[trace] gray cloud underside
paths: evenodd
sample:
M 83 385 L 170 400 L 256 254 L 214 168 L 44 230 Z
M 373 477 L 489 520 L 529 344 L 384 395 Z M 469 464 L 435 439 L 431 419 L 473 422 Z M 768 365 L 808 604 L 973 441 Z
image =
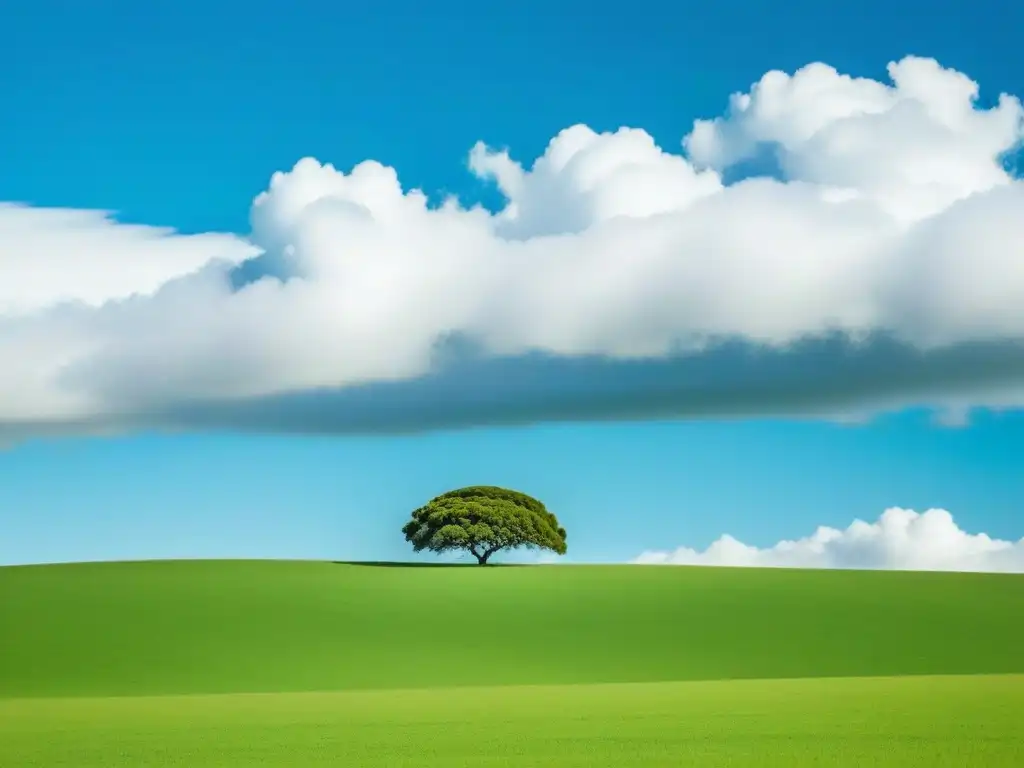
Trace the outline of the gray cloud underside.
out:
M 640 361 L 625 361 L 594 357 L 566 358 L 539 354 L 512 358 L 481 357 L 453 342 L 440 349 L 434 373 L 415 379 L 245 399 L 196 401 L 156 411 L 71 422 L 0 423 L 0 434 L 12 439 L 30 435 L 157 430 L 231 430 L 325 434 L 398 434 L 440 429 L 571 421 L 812 416 L 844 420 L 918 405 L 944 411 L 978 404 L 999 408 L 1005 399 L 1024 388 L 1024 344 L 1013 342 L 964 344 L 925 353 L 883 337 L 856 343 L 839 336 L 803 342 L 781 350 L 732 341 L 699 355 Z

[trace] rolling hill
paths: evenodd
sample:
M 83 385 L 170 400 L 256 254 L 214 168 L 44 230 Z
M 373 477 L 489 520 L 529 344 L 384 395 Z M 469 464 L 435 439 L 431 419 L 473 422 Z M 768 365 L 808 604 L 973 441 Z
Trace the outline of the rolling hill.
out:
M 68 697 L 560 684 L 1024 672 L 1024 575 L 612 566 L 504 567 L 422 567 L 283 561 L 162 561 L 0 567 L 0 698 Z

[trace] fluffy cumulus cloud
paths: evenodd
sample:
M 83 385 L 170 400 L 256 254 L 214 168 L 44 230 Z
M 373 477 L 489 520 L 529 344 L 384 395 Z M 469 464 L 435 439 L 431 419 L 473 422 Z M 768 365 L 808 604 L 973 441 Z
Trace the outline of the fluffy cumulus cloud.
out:
M 823 64 L 765 75 L 746 92 L 732 96 L 722 117 L 695 122 L 679 148 L 663 148 L 638 127 L 599 134 L 582 124 L 566 128 L 527 166 L 508 151 L 477 144 L 469 153 L 470 170 L 499 187 L 506 205 L 496 213 L 451 199 L 433 206 L 422 191 L 403 189 L 397 171 L 368 159 L 347 172 L 308 157 L 273 178 L 252 204 L 250 236 L 185 236 L 152 228 L 122 225 L 99 213 L 0 206 L 0 436 L 141 426 L 378 429 L 540 418 L 593 418 L 777 412 L 846 416 L 919 403 L 940 408 L 1015 407 L 1024 404 L 1024 185 L 1007 170 L 1024 137 L 1024 108 L 1008 94 L 982 107 L 976 82 L 929 59 L 907 58 L 889 66 L 889 82 L 848 77 Z M 453 387 L 479 376 L 470 400 L 445 394 L 453 349 L 469 349 L 476 368 L 449 377 Z M 776 172 L 736 179 L 736 170 L 768 155 Z
M 759 548 L 745 544 L 726 534 L 702 551 L 684 547 L 671 551 L 654 551 L 642 553 L 634 562 L 640 564 L 695 565 L 758 567 L 880 569 L 937 571 L 1024 572 L 1024 538 L 1016 542 L 993 539 L 984 533 L 972 534 L 961 529 L 947 510 L 931 509 L 922 513 L 895 507 L 886 510 L 874 524 L 857 520 L 844 530 L 821 526 L 809 537 L 791 541 L 782 541 L 768 548 Z

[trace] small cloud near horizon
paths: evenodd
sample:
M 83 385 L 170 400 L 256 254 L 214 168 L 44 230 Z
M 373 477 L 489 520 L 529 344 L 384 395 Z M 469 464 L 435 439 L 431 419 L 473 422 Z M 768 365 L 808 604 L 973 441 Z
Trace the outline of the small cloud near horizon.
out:
M 1024 538 L 1015 542 L 990 538 L 986 533 L 971 534 L 961 529 L 946 509 L 930 509 L 922 512 L 896 507 L 888 508 L 874 523 L 856 520 L 843 530 L 823 526 L 805 538 L 781 541 L 770 547 L 760 548 L 748 545 L 727 534 L 722 536 L 702 551 L 683 546 L 671 551 L 646 551 L 630 562 L 643 565 L 704 565 L 708 566 L 982 572 L 1024 573 Z

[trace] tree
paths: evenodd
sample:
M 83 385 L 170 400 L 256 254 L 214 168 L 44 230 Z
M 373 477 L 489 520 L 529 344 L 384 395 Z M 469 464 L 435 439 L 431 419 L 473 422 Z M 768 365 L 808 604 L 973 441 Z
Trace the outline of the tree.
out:
M 566 531 L 540 501 L 520 492 L 493 486 L 473 486 L 450 491 L 438 496 L 414 511 L 402 530 L 406 540 L 412 543 L 414 551 L 428 550 L 439 552 L 464 550 L 476 557 L 479 564 L 484 566 L 493 554 L 502 550 L 519 548 L 542 549 L 561 554 L 566 553 Z

